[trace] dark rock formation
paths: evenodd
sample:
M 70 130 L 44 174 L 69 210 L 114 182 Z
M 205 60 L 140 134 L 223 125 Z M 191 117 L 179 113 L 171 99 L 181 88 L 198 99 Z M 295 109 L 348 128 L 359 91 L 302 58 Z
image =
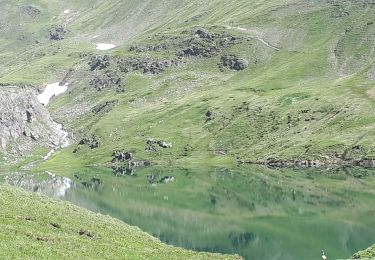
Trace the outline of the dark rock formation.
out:
M 198 28 L 192 32 L 193 37 L 183 41 L 179 45 L 182 50 L 177 53 L 177 56 L 186 57 L 194 56 L 195 57 L 211 57 L 217 55 L 229 47 L 238 43 L 238 39 L 232 36 L 227 35 L 223 34 L 218 34 L 212 33 L 207 30 L 203 28 Z
M 107 101 L 103 103 L 101 103 L 93 107 L 91 110 L 94 114 L 105 113 L 107 113 L 111 111 L 114 106 L 118 103 L 118 100 L 110 100 L 112 101 Z
M 59 40 L 63 40 L 65 37 L 65 35 L 67 32 L 65 28 L 62 26 L 60 25 L 53 28 L 49 31 L 49 39 L 52 40 L 58 41 Z
M 122 58 L 117 61 L 117 64 L 122 73 L 127 73 L 133 71 L 139 71 L 143 73 L 158 74 L 163 72 L 168 68 L 179 64 L 182 62 L 178 59 L 167 59 L 151 58 L 139 57 L 141 58 L 129 57 L 125 57 L 127 58 Z
M 102 75 L 94 75 L 89 82 L 90 85 L 94 87 L 97 91 L 101 91 L 108 88 L 116 88 L 117 92 L 123 92 L 124 89 L 121 77 L 116 74 L 117 73 L 108 72 Z
M 112 156 L 113 156 L 113 158 L 112 162 L 123 162 L 128 161 L 133 159 L 133 153 L 129 152 L 117 151 L 115 151 Z
M 99 147 L 100 145 L 100 140 L 98 136 L 94 134 L 92 134 L 92 135 L 84 137 L 84 138 L 80 140 L 79 145 L 87 145 L 90 149 L 94 149 Z
M 158 147 L 165 148 L 171 148 L 173 147 L 172 143 L 167 142 L 162 140 L 158 140 L 154 138 L 148 138 L 146 142 L 145 149 L 145 150 L 150 151 L 157 151 L 158 149 Z
M 237 38 L 227 34 L 221 33 L 214 33 L 205 28 L 198 28 L 194 30 L 182 32 L 182 36 L 160 35 L 155 35 L 153 40 L 159 44 L 144 46 L 134 45 L 128 50 L 138 52 L 155 52 L 164 51 L 177 50 L 176 56 L 181 58 L 184 57 L 212 57 L 219 54 L 229 47 L 242 42 L 243 39 Z
M 249 64 L 247 60 L 240 58 L 239 58 L 234 55 L 223 55 L 221 58 L 221 60 L 219 66 L 221 70 L 227 68 L 238 71 L 243 70 L 247 68 Z
M 273 168 L 287 168 L 292 167 L 303 168 L 318 167 L 316 168 L 323 167 L 341 167 L 354 166 L 358 166 L 366 168 L 375 168 L 375 159 L 370 158 L 356 159 L 345 158 L 341 156 L 334 156 L 328 157 L 321 159 L 310 160 L 308 159 L 299 159 L 283 160 L 269 159 L 265 161 L 254 162 L 250 161 L 239 160 L 239 163 L 246 164 L 262 164 L 268 167 Z
M 103 55 L 105 56 L 100 55 L 96 55 L 91 57 L 88 64 L 89 64 L 91 71 L 98 70 L 96 69 L 101 70 L 110 66 L 110 63 L 111 59 L 109 55 Z
M 205 113 L 206 121 L 207 122 L 214 119 L 214 115 L 212 111 L 210 110 L 209 110 Z

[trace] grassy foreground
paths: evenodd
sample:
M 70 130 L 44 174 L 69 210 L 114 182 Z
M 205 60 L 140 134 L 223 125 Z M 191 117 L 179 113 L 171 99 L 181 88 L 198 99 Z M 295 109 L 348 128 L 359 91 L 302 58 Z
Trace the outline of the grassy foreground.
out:
M 36 194 L 32 194 L 9 186 L 0 185 L 0 227 L 2 231 L 0 235 L 0 258 L 24 259 L 32 257 L 36 259 L 240 259 L 236 256 L 225 256 L 217 254 L 199 253 L 165 245 L 156 239 L 134 227 L 129 226 L 120 221 L 108 216 L 99 215 L 65 202 L 52 200 Z
M 375 245 L 372 245 L 374 246 L 368 248 L 368 249 L 358 252 L 357 253 L 353 255 L 352 259 L 375 259 Z

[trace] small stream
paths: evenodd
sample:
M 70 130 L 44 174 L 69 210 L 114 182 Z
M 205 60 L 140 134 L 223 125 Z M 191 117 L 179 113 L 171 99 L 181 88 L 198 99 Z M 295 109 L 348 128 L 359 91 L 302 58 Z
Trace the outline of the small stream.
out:
M 322 249 L 330 259 L 347 258 L 357 251 L 366 248 L 375 242 L 375 171 L 356 168 L 325 170 L 310 169 L 298 170 L 286 169 L 276 170 L 251 166 L 230 168 L 221 167 L 203 168 L 173 168 L 151 167 L 116 173 L 111 170 L 91 168 L 68 173 L 70 178 L 62 177 L 49 173 L 31 176 L 23 173 L 9 174 L 0 178 L 13 185 L 56 198 L 63 199 L 96 212 L 107 214 L 136 226 L 169 244 L 200 251 L 204 251 L 240 254 L 247 259 L 320 259 Z

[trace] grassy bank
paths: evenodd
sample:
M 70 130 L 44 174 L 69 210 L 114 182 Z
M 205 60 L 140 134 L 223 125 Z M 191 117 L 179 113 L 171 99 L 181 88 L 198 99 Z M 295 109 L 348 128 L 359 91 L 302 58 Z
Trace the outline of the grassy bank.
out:
M 21 259 L 31 258 L 40 259 L 168 259 L 239 259 L 234 256 L 225 256 L 217 254 L 199 253 L 168 246 L 138 229 L 127 225 L 110 217 L 97 214 L 61 201 L 55 201 L 39 195 L 26 192 L 9 186 L 0 185 L 0 227 L 2 231 L 0 235 L 0 258 Z
M 352 259 L 375 259 L 375 245 L 372 245 L 374 246 L 368 248 L 365 250 L 358 252 L 352 256 Z

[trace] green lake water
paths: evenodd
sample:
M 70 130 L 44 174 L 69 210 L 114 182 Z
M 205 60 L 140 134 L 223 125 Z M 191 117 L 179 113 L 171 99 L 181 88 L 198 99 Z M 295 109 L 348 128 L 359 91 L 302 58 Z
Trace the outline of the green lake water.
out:
M 276 170 L 251 166 L 231 168 L 215 167 L 183 169 L 155 167 L 139 169 L 119 175 L 107 169 L 90 169 L 75 172 L 70 180 L 53 178 L 45 174 L 32 177 L 22 174 L 15 174 L 3 179 L 12 184 L 57 198 L 63 199 L 96 212 L 110 215 L 132 225 L 136 226 L 169 244 L 195 250 L 238 254 L 247 259 L 321 259 L 321 250 L 325 250 L 328 259 L 348 258 L 355 252 L 366 248 L 375 242 L 375 171 L 358 168 L 328 170 L 306 169 L 302 170 L 282 169 Z

